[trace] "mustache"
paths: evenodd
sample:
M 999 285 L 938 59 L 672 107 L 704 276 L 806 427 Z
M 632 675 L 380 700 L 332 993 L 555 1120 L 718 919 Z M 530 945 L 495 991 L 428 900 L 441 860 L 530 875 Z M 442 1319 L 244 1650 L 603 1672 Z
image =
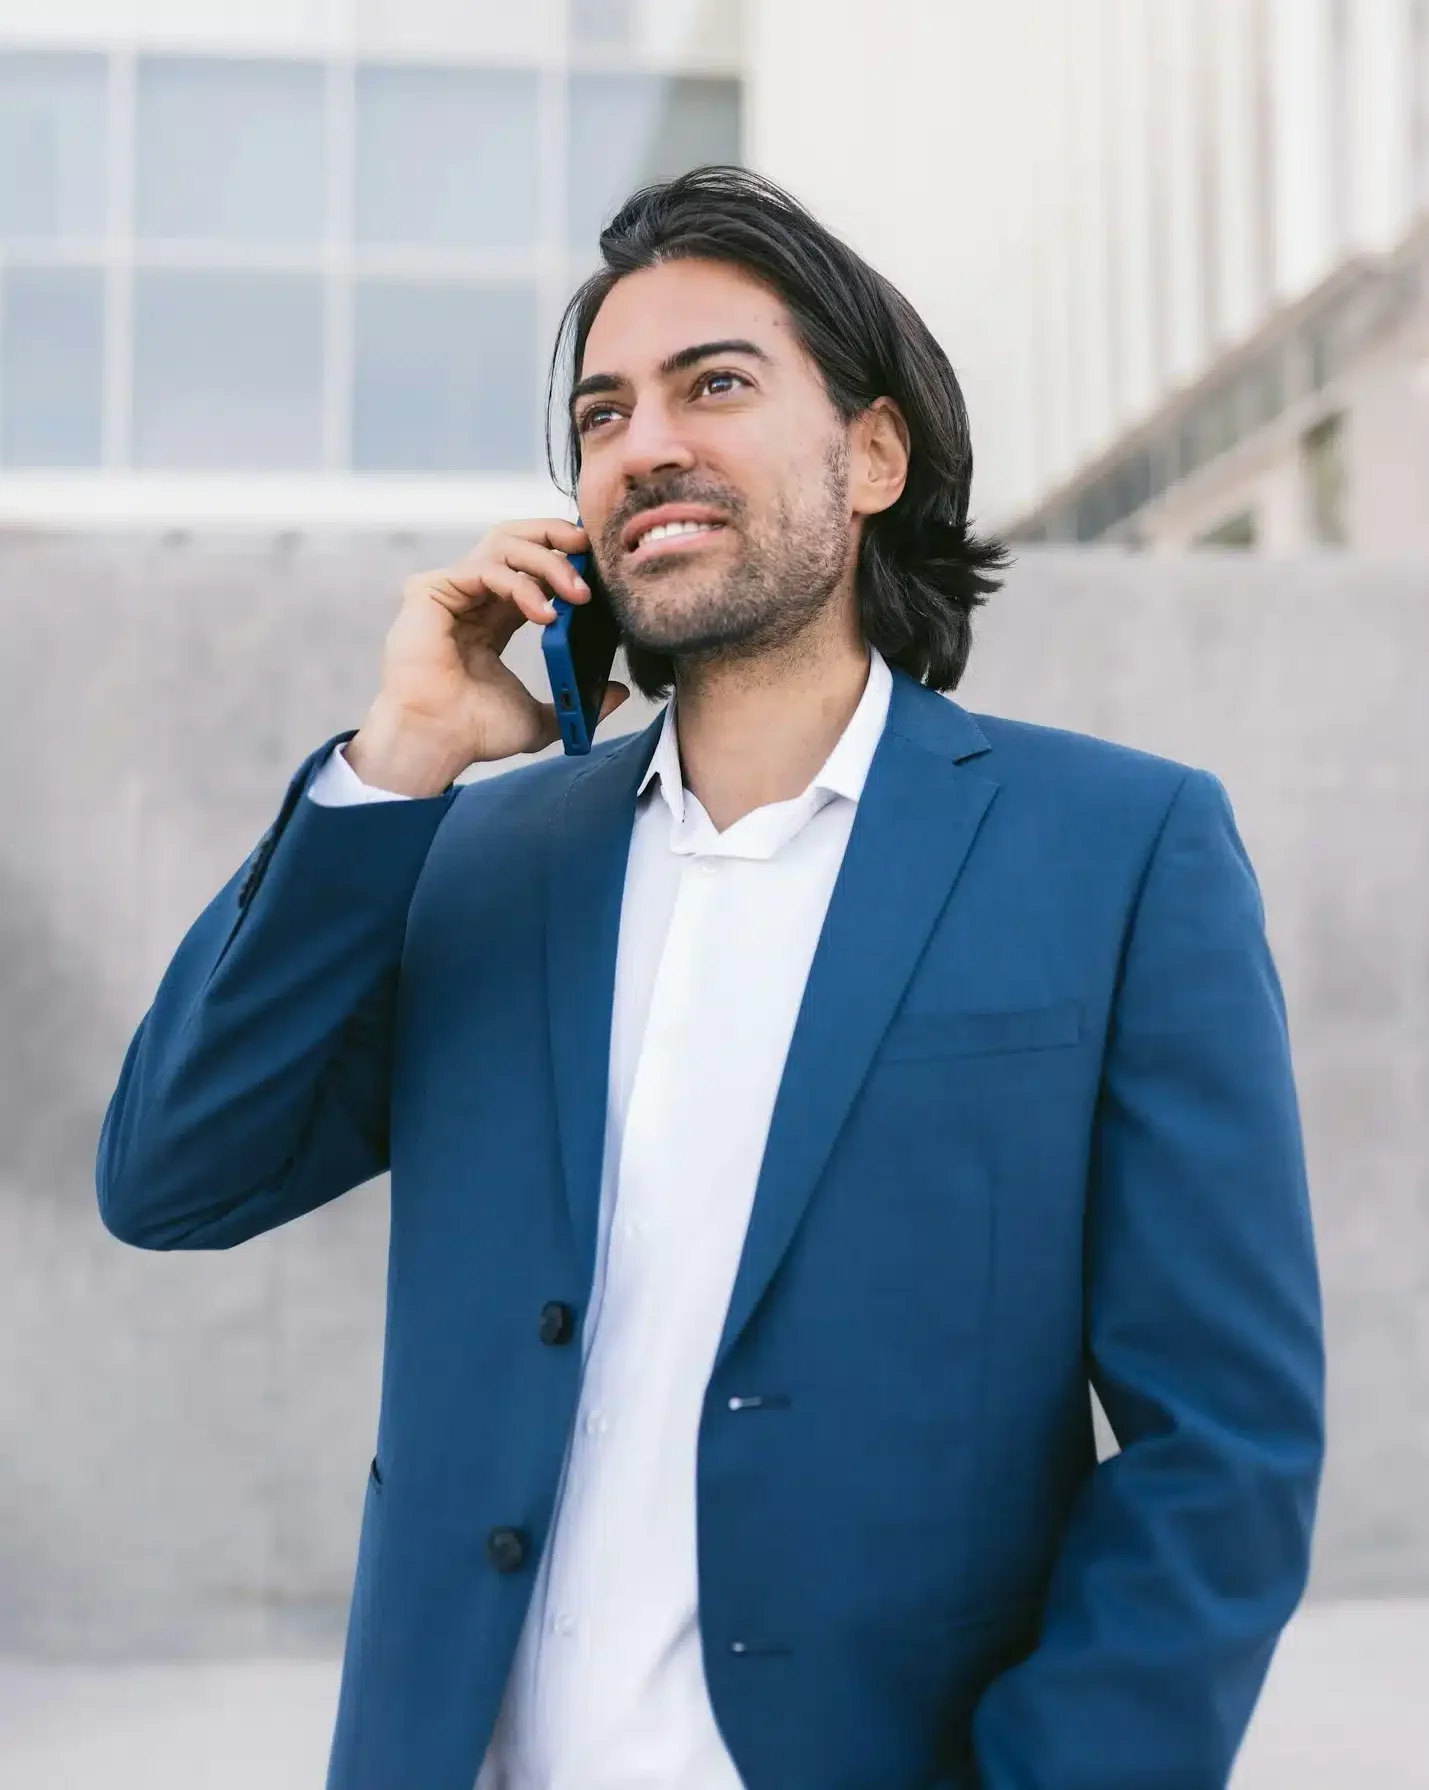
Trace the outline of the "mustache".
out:
M 632 490 L 606 524 L 601 536 L 601 545 L 605 554 L 614 559 L 622 549 L 624 532 L 631 522 L 643 514 L 668 504 L 702 504 L 719 510 L 736 525 L 742 521 L 746 507 L 739 493 L 732 488 L 709 480 L 694 479 L 681 476 L 651 480 Z

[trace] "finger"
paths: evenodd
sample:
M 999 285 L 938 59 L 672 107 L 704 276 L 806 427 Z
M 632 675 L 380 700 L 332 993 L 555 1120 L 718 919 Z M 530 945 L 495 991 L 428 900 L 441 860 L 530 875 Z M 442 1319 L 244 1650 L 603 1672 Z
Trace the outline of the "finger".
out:
M 404 602 L 422 604 L 434 599 L 458 616 L 469 608 L 472 600 L 485 588 L 483 579 L 463 573 L 460 567 L 433 569 L 412 574 L 403 581 L 402 592 Z
M 519 612 L 517 620 L 526 619 L 543 626 L 554 619 L 555 611 L 546 588 L 532 575 L 505 565 L 491 569 L 485 580 L 485 587 L 493 595 L 505 599 Z
M 503 559 L 516 542 L 553 550 L 564 554 L 589 552 L 590 536 L 582 526 L 556 518 L 547 518 L 503 523 L 494 528 L 448 569 L 449 574 L 464 579 L 480 576 L 484 567 L 496 559 Z
M 578 603 L 589 600 L 589 586 L 572 565 L 565 552 L 507 529 L 495 531 L 476 549 L 450 567 L 409 578 L 407 586 L 442 584 L 460 605 L 468 604 L 487 592 L 506 593 L 507 581 L 501 577 L 501 567 L 508 566 L 531 573 L 564 599 Z M 568 527 L 572 552 L 584 551 L 585 531 Z M 537 524 L 523 525 L 535 529 Z
M 615 682 L 609 682 L 606 687 L 599 714 L 599 720 L 603 721 L 629 699 L 630 691 L 625 685 Z
M 563 553 L 534 543 L 512 540 L 503 544 L 502 557 L 507 565 L 530 574 L 544 584 L 550 592 L 577 603 L 588 601 L 590 594 L 589 585 Z
M 502 654 L 513 637 L 530 619 L 524 609 L 515 602 L 503 600 L 493 592 L 486 592 L 488 599 L 456 614 L 456 626 L 459 636 L 466 636 Z
M 527 619 L 543 626 L 555 620 L 556 611 L 545 587 L 528 573 L 516 572 L 512 577 L 510 596 L 512 600 Z
M 578 524 L 558 518 L 546 518 L 502 524 L 497 533 L 503 535 L 510 534 L 531 542 L 567 553 L 588 551 L 590 544 L 587 531 Z

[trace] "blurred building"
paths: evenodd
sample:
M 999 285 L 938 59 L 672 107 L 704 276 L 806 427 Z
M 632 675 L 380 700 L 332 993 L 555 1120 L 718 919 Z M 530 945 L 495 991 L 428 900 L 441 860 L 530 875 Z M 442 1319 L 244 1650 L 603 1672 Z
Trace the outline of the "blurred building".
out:
M 1294 0 L 1293 11 L 1250 0 L 1215 0 L 1193 13 L 1197 42 L 1187 37 L 1175 58 L 1155 59 L 1156 33 L 1140 32 L 1148 110 L 1102 117 L 1091 180 L 1102 187 L 1094 219 L 1079 218 L 1052 278 L 1043 366 L 1067 368 L 1051 415 L 1073 430 L 1048 472 L 1070 472 L 1021 519 L 1022 538 L 1073 542 L 1115 539 L 1157 547 L 1212 545 L 1290 552 L 1321 546 L 1423 552 L 1429 535 L 1429 199 L 1429 0 Z M 1127 192 L 1127 159 L 1159 115 L 1145 166 Z M 1077 266 L 1100 252 L 1087 227 L 1102 232 L 1101 267 Z M 1160 16 L 1164 53 L 1174 5 Z M 1092 283 L 1078 303 L 1073 280 Z
M 599 223 L 636 184 L 706 160 L 744 159 L 787 183 L 905 289 L 948 348 L 968 391 L 978 451 L 977 514 L 1031 539 L 1423 547 L 1429 440 L 1424 218 L 1429 195 L 1429 0 L 794 0 L 246 0 L 0 0 L 0 525 L 345 526 L 459 530 L 552 503 L 539 437 L 544 361 L 563 302 L 592 258 Z
M 139 523 L 465 526 L 475 517 L 548 503 L 539 421 L 547 348 L 566 298 L 593 258 L 600 221 L 642 181 L 740 153 L 740 48 L 737 0 L 230 0 L 0 0 L 0 520 L 71 527 Z
M 1061 132 L 1047 134 L 1038 172 L 1039 259 L 1033 337 L 1041 389 L 1044 448 L 1028 533 L 1077 541 L 1120 535 L 1178 547 L 1205 539 L 1290 550 L 1323 544 L 1429 545 L 1429 520 L 1412 491 L 1429 481 L 1429 394 L 1418 371 L 1429 349 L 1426 239 L 1405 244 L 1429 200 L 1429 4 L 1424 0 L 1035 0 L 1032 12 L 1053 64 L 1041 78 L 1039 103 L 1060 114 Z
M 910 294 L 947 346 L 968 391 L 980 464 L 975 504 L 982 517 L 1057 541 L 1127 537 L 1178 546 L 1208 536 L 1290 550 L 1324 541 L 1422 547 L 1428 538 L 1429 430 L 1424 239 L 1412 237 L 1429 201 L 1429 0 L 998 0 L 757 0 L 748 17 L 749 153 L 839 225 Z
M 1429 551 L 1429 228 L 1420 227 L 1396 252 L 1350 259 L 1300 302 L 1278 310 L 1245 342 L 1215 358 L 1201 378 L 1175 394 L 1027 515 L 1016 532 L 1025 540 L 1073 542 L 1112 540 L 1160 548 L 1218 546 L 1286 553 L 1310 548 L 1349 547 L 1388 553 Z

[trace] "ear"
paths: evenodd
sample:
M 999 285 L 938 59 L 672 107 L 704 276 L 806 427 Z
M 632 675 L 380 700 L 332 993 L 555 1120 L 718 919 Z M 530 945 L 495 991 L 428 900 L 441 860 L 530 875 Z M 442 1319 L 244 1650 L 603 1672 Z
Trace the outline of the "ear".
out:
M 890 508 L 902 494 L 906 484 L 910 453 L 907 425 L 899 407 L 890 397 L 879 397 L 852 422 L 850 433 L 850 470 L 849 503 L 855 516 L 871 516 Z

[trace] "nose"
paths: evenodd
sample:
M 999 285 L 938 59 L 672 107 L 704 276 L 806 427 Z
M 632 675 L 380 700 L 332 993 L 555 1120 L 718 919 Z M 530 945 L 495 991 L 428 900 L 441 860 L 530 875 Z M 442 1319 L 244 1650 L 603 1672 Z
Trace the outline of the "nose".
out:
M 630 414 L 621 438 L 621 472 L 627 484 L 636 485 L 663 473 L 689 470 L 695 463 L 694 452 L 677 429 L 670 407 L 653 394 L 635 404 Z

